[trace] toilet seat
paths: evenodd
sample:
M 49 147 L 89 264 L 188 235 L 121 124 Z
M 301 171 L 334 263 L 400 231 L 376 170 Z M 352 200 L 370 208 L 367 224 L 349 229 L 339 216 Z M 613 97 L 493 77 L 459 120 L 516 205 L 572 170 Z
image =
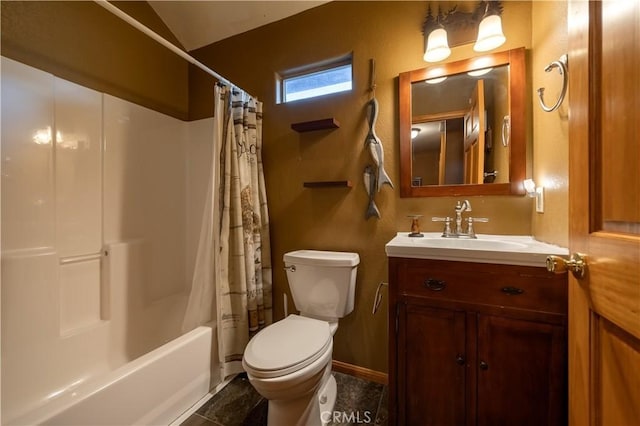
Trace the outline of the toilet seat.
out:
M 299 370 L 309 365 L 321 357 L 332 348 L 332 336 L 329 325 L 327 322 L 295 315 L 291 315 L 286 318 L 271 325 L 262 330 L 251 339 L 244 351 L 243 364 L 248 373 L 255 377 L 264 378 L 273 378 L 283 376 Z

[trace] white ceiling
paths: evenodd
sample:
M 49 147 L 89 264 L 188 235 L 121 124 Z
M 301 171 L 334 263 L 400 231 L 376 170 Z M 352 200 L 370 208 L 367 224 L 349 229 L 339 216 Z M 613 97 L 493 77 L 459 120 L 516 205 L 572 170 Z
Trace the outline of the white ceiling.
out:
M 322 4 L 328 1 L 306 0 L 273 1 L 269 0 L 253 1 L 236 0 L 232 1 L 204 0 L 196 1 L 184 0 L 178 1 L 149 0 L 148 2 L 181 43 L 188 52 L 215 42 L 285 18 Z

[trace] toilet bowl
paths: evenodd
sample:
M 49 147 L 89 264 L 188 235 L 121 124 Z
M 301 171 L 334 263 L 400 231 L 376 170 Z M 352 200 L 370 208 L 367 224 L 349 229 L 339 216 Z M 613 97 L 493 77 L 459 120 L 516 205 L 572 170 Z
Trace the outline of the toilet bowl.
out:
M 301 315 L 291 315 L 263 329 L 252 338 L 245 349 L 242 363 L 250 382 L 259 393 L 268 400 L 268 426 L 324 426 L 331 418 L 337 394 L 336 382 L 331 373 L 333 337 L 338 327 L 338 319 L 353 311 L 356 271 L 360 257 L 355 253 L 303 250 L 284 254 L 285 268 L 295 304 Z
M 330 324 L 324 321 L 293 315 L 273 324 L 260 332 L 248 343 L 243 359 L 243 366 L 251 383 L 258 392 L 269 401 L 268 418 L 268 425 L 321 425 L 321 411 L 332 411 L 336 396 L 335 380 L 331 375 L 331 366 L 333 342 Z

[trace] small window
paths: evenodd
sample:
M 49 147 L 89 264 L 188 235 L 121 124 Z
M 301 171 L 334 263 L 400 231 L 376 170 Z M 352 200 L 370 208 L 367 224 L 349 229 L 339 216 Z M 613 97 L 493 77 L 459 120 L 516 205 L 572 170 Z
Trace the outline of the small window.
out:
M 285 73 L 280 78 L 280 99 L 285 103 L 298 100 L 312 98 L 325 95 L 352 90 L 352 61 L 350 55 L 348 59 L 342 58 L 338 61 L 333 61 L 323 66 L 314 65 L 295 73 Z

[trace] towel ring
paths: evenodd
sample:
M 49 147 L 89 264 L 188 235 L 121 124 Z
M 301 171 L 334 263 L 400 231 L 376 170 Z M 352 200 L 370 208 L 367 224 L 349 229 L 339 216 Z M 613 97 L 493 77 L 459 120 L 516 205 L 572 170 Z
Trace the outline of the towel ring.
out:
M 546 72 L 551 72 L 554 68 L 558 68 L 560 74 L 563 78 L 563 82 L 562 89 L 560 95 L 558 99 L 554 105 L 550 107 L 545 104 L 543 97 L 545 89 L 544 87 L 538 88 L 537 91 L 541 108 L 546 112 L 551 112 L 559 108 L 565 97 L 568 83 L 567 66 L 568 58 L 566 54 L 560 57 L 560 59 L 549 64 L 544 70 Z
M 509 115 L 505 115 L 503 119 L 502 127 L 501 132 L 502 146 L 506 147 L 509 145 L 511 133 L 511 126 L 510 117 Z

